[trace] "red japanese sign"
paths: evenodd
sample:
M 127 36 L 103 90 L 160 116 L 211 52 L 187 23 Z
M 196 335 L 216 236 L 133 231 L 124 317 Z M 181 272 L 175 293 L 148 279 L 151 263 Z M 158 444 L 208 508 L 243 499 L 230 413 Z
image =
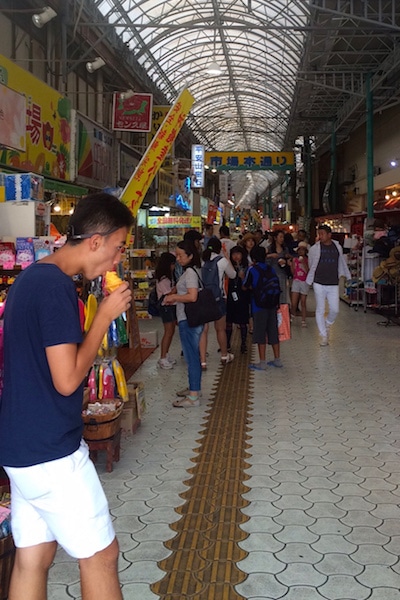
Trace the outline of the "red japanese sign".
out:
M 139 132 L 148 132 L 151 130 L 152 118 L 152 108 L 153 98 L 152 94 L 136 93 L 127 99 L 123 100 L 120 93 L 116 92 L 113 97 L 113 119 L 112 126 L 113 130 Z

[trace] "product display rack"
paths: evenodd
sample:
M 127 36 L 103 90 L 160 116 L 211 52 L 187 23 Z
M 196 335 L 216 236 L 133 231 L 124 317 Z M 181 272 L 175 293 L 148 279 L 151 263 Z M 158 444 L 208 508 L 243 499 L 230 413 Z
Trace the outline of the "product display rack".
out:
M 341 298 L 357 311 L 359 306 L 364 305 L 364 289 L 362 275 L 362 249 L 359 244 L 358 244 L 353 247 L 347 255 L 347 263 L 351 274 L 351 278 L 346 287 L 346 294 Z
M 153 263 L 155 253 L 155 249 L 129 249 L 130 268 L 130 275 L 133 286 L 133 292 L 137 318 L 140 319 L 148 319 L 152 317 L 147 313 L 148 298 L 153 280 L 154 280 L 154 269 L 146 265 L 146 263 Z

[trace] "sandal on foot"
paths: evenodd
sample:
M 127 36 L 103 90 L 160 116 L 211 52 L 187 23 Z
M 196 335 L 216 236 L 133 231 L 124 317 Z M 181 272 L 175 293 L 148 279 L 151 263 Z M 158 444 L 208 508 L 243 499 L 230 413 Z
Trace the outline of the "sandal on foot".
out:
M 185 408 L 196 407 L 200 406 L 200 401 L 198 396 L 194 397 L 195 396 L 188 396 L 180 400 L 176 400 L 172 403 L 173 407 L 181 408 Z
M 188 388 L 186 388 L 176 392 L 176 396 L 184 398 L 185 397 L 190 396 L 190 389 Z M 202 392 L 200 390 L 198 393 L 198 397 L 200 397 L 202 396 Z
M 301 327 L 307 327 L 307 325 L 306 321 L 302 321 L 301 325 L 303 326 Z
M 207 364 L 206 362 L 202 362 L 201 365 L 201 367 L 202 371 L 206 371 L 207 369 Z

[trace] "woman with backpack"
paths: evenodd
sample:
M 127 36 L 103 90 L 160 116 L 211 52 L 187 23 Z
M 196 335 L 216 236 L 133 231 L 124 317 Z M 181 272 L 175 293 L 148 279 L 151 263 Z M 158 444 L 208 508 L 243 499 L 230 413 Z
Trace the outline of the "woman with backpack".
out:
M 277 230 L 272 232 L 272 242 L 266 256 L 266 262 L 275 270 L 280 282 L 281 289 L 280 304 L 289 304 L 288 280 L 291 275 L 290 260 L 291 258 L 289 250 L 285 244 L 284 237 L 284 230 Z
M 176 322 L 176 305 L 164 305 L 161 303 L 163 298 L 168 294 L 176 292 L 174 273 L 176 262 L 176 257 L 171 253 L 167 252 L 163 252 L 160 257 L 156 267 L 155 272 L 157 298 L 160 304 L 159 313 L 163 323 L 164 331 L 160 346 L 161 355 L 158 364 L 161 369 L 172 369 L 177 360 L 172 359 L 168 353 L 175 332 Z
M 213 292 L 218 304 L 221 315 L 220 319 L 214 322 L 214 325 L 221 354 L 221 363 L 224 365 L 233 361 L 234 357 L 227 349 L 226 322 L 226 296 L 224 286 L 225 275 L 231 279 L 236 278 L 236 272 L 228 257 L 221 255 L 222 244 L 218 238 L 210 238 L 208 245 L 202 255 L 203 262 L 202 269 L 202 279 L 204 286 L 210 288 Z M 200 348 L 201 366 L 202 370 L 207 370 L 207 365 L 206 357 L 207 355 L 207 341 L 209 324 L 205 324 L 200 340 Z

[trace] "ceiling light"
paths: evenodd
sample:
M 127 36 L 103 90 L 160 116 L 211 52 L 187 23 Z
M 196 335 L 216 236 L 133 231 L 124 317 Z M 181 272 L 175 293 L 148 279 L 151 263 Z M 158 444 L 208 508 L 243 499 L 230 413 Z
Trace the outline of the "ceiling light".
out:
M 46 5 L 41 13 L 34 14 L 32 17 L 32 20 L 34 24 L 37 28 L 41 28 L 48 22 L 58 15 L 57 14 L 51 7 L 47 6 Z
M 385 200 L 389 200 L 391 196 L 387 193 L 385 195 Z
M 391 166 L 394 167 L 398 166 L 398 162 L 397 159 L 392 159 L 390 163 Z
M 59 212 L 61 211 L 61 207 L 58 201 L 53 205 L 53 211 L 55 212 Z
M 397 192 L 395 189 L 393 192 L 392 190 L 392 195 L 393 197 L 397 196 Z
M 222 72 L 221 68 L 215 60 L 213 60 L 208 66 L 206 70 L 206 71 L 209 75 L 216 76 L 220 75 Z
M 133 97 L 134 96 L 134 92 L 133 89 L 129 89 L 125 91 L 120 93 L 120 98 L 122 102 L 123 102 Z
M 96 57 L 94 61 L 86 63 L 86 68 L 89 73 L 92 73 L 97 70 L 104 66 L 106 64 L 104 60 L 100 57 Z

